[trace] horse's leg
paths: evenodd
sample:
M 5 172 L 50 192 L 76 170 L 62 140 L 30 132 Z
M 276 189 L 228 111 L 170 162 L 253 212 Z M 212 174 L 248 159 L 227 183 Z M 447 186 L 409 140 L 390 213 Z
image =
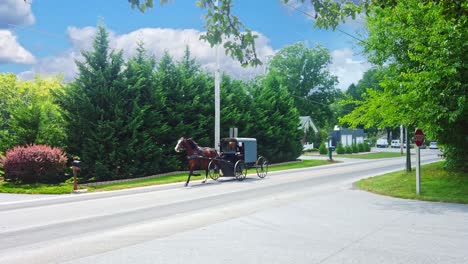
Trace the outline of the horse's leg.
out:
M 205 170 L 205 177 L 203 181 L 202 182 L 202 183 L 206 183 L 206 181 L 208 177 L 208 166 Z
M 187 187 L 189 183 L 191 176 L 193 172 L 193 169 L 191 168 L 186 182 L 185 185 L 185 187 Z
M 194 176 L 200 176 L 200 173 L 194 173 L 193 170 L 196 168 L 200 166 L 200 161 L 199 159 L 195 159 L 194 162 L 193 166 L 192 164 L 192 173 L 190 173 Z

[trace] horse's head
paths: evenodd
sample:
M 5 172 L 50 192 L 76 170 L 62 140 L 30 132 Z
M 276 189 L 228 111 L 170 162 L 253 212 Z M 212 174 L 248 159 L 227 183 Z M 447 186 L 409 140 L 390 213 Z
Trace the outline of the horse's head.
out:
M 181 137 L 178 141 L 178 142 L 174 149 L 175 149 L 176 152 L 180 152 L 186 149 L 186 139 L 183 137 Z

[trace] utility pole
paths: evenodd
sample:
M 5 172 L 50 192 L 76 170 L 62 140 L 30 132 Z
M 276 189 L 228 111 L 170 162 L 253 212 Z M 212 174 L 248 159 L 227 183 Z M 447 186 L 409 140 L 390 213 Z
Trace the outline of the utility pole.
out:
M 407 126 L 405 130 L 406 146 L 406 172 L 411 172 L 411 155 L 410 151 L 409 136 L 408 132 L 409 128 L 409 126 Z
M 403 139 L 403 126 L 401 123 L 400 128 L 400 153 L 402 157 L 403 155 L 404 152 L 403 151 L 404 142 Z
M 219 44 L 217 44 L 215 49 L 216 57 L 215 81 L 215 134 L 214 136 L 215 140 L 215 144 L 214 148 L 219 152 L 220 136 L 220 76 L 219 55 Z M 218 9 L 218 0 L 215 1 L 215 5 Z

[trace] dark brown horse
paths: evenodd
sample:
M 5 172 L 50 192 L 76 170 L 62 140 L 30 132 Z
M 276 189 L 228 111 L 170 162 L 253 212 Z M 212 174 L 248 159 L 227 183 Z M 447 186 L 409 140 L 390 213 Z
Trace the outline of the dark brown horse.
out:
M 205 169 L 205 178 L 202 183 L 205 183 L 207 179 L 208 173 L 208 167 L 210 159 L 219 157 L 217 151 L 213 148 L 203 147 L 199 147 L 197 143 L 191 138 L 187 138 L 181 137 L 178 141 L 177 145 L 175 147 L 175 151 L 178 152 L 185 151 L 187 155 L 189 170 L 190 170 L 187 181 L 185 185 L 186 187 L 189 182 L 192 175 L 197 175 L 193 173 L 194 169 L 198 167 L 198 168 Z

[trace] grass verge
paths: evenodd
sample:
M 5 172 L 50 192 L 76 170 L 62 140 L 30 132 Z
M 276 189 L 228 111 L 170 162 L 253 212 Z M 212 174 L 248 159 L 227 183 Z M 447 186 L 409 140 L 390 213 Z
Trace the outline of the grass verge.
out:
M 389 158 L 402 157 L 402 155 L 398 152 L 374 152 L 376 153 L 357 154 L 347 154 L 337 155 L 334 157 L 339 158 L 348 158 L 367 159 L 374 159 Z M 406 155 L 405 153 L 403 156 Z
M 8 182 L 0 182 L 0 193 L 6 193 L 29 194 L 70 194 L 73 190 L 73 184 L 69 182 L 57 184 L 44 184 L 40 183 L 28 184 L 16 184 Z
M 429 201 L 446 202 L 463 203 L 468 204 L 468 173 L 450 171 L 443 168 L 443 162 L 432 163 L 421 167 L 421 182 L 420 195 L 416 195 L 415 172 L 414 170 L 410 173 L 403 171 L 391 173 L 380 176 L 364 179 L 357 182 L 356 185 L 362 189 L 375 193 L 390 196 L 401 198 L 422 200 Z
M 131 181 L 105 184 L 93 186 L 80 186 L 80 188 L 86 188 L 90 192 L 104 191 L 117 190 L 140 187 L 180 182 L 185 182 L 187 179 L 187 173 L 159 177 L 159 178 L 137 179 Z M 9 193 L 38 194 L 70 194 L 73 190 L 72 182 L 57 184 L 23 184 L 19 185 L 6 182 L 0 182 L 0 192 Z M 306 160 L 302 161 L 299 161 L 281 164 L 273 164 L 269 166 L 269 172 L 292 169 L 312 167 L 321 165 L 330 164 L 330 162 L 325 160 Z M 192 176 L 190 181 L 204 179 L 204 171 L 201 172 L 202 176 Z M 256 174 L 255 168 L 248 169 L 248 174 Z

